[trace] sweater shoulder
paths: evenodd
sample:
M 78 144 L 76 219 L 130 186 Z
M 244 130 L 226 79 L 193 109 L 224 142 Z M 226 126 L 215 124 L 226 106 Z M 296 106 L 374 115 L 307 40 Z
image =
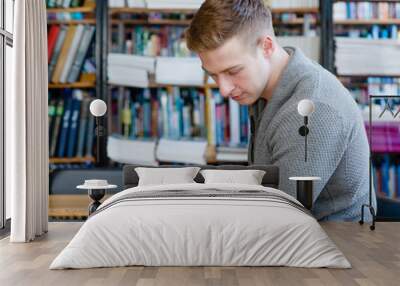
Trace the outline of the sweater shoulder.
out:
M 311 100 L 316 104 L 326 106 L 327 109 L 333 111 L 344 120 L 353 120 L 357 117 L 361 116 L 360 110 L 352 95 L 334 75 L 316 63 L 312 64 L 310 62 L 310 67 L 306 73 L 301 78 L 295 88 L 293 94 L 286 104 L 289 106 L 296 105 L 296 109 L 299 101 L 306 98 Z

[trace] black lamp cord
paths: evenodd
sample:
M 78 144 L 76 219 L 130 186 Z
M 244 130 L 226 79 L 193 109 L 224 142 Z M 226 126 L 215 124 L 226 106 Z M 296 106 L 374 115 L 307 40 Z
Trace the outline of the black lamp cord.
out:
M 100 134 L 99 117 L 96 116 L 95 118 L 96 118 L 96 149 L 96 163 L 99 164 L 100 158 L 100 137 L 99 139 Z
M 308 122 L 308 118 L 306 115 L 304 118 L 305 133 L 305 137 L 304 135 L 305 139 L 305 162 L 307 162 L 307 141 L 308 127 L 307 129 Z
M 306 116 L 304 116 L 304 125 L 299 128 L 299 133 L 300 135 L 305 137 L 305 162 L 307 162 L 307 136 L 309 132 L 309 130 L 307 126 L 308 124 L 308 117 Z

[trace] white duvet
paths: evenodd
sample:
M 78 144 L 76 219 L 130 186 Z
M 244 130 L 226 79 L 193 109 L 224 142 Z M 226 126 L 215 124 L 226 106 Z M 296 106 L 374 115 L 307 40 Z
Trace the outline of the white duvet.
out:
M 258 190 L 267 191 L 284 197 L 297 203 L 292 197 L 279 190 L 260 186 L 231 184 L 192 184 L 137 187 L 125 190 L 108 199 L 99 207 L 104 209 L 88 219 L 72 240 L 50 265 L 50 269 L 106 267 L 135 265 L 158 266 L 271 266 L 316 267 L 351 268 L 350 264 L 313 217 L 293 206 L 277 201 L 258 198 L 212 197 L 157 198 L 121 201 L 112 205 L 112 202 L 132 192 L 180 190 L 203 191 L 210 189 L 235 191 Z

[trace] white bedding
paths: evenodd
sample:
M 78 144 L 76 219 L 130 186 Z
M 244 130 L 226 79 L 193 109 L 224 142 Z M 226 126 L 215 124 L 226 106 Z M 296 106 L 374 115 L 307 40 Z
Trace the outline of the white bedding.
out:
M 108 199 L 99 207 L 99 212 L 87 220 L 72 240 L 50 265 L 50 269 L 106 267 L 136 265 L 155 266 L 211 266 L 278 266 L 351 268 L 350 264 L 312 216 L 289 204 L 260 198 L 212 197 L 184 197 L 125 200 L 113 204 L 114 201 L 132 193 L 150 191 L 186 190 L 206 192 L 208 188 L 220 191 L 260 190 L 279 195 L 299 204 L 295 199 L 281 191 L 261 186 L 232 184 L 199 184 L 193 183 L 158 186 L 146 186 L 131 188 L 119 193 Z

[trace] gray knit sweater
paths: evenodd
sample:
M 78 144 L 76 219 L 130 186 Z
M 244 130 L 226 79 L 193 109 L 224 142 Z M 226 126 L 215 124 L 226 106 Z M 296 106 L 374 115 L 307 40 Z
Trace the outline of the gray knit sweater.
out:
M 359 220 L 361 213 L 361 205 L 369 202 L 369 147 L 362 117 L 357 105 L 348 91 L 333 75 L 316 63 L 306 58 L 300 50 L 295 48 L 285 48 L 290 55 L 290 59 L 268 104 L 262 98 L 250 107 L 250 119 L 253 123 L 249 149 L 249 164 L 272 164 L 280 167 L 280 189 L 285 192 L 296 197 L 296 183 L 287 179 L 292 176 L 321 176 L 321 181 L 314 182 L 314 203 L 312 211 L 315 217 L 320 220 L 343 220 L 350 221 Z M 304 121 L 297 111 L 298 101 L 306 98 L 312 100 L 315 105 L 315 112 L 309 117 L 308 154 L 307 163 L 304 159 L 304 138 L 299 135 L 298 130 Z M 375 192 L 373 190 L 373 204 L 376 208 Z M 371 219 L 367 208 L 367 220 Z

